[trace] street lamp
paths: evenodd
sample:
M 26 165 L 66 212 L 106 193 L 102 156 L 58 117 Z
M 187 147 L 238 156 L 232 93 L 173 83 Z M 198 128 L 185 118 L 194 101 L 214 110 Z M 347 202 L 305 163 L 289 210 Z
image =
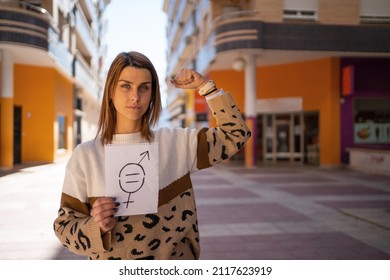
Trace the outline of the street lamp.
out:
M 235 59 L 232 64 L 232 68 L 237 71 L 241 71 L 245 69 L 246 64 L 245 60 L 241 57 L 239 57 Z

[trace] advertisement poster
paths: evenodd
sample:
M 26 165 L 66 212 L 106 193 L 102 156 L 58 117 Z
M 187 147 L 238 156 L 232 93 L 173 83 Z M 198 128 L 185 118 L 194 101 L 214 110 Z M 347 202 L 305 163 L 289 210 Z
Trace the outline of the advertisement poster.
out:
M 390 143 L 390 123 L 355 123 L 354 130 L 354 143 L 380 144 Z

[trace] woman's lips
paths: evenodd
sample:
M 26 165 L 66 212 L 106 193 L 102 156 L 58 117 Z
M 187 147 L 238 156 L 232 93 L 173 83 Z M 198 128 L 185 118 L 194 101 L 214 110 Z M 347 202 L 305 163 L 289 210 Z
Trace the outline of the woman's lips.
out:
M 127 106 L 125 107 L 131 110 L 138 110 L 142 107 L 138 106 Z

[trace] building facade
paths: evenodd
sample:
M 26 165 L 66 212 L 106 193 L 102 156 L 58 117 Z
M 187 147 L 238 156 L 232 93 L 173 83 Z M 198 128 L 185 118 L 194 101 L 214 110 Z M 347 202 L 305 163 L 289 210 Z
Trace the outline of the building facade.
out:
M 390 92 L 386 76 L 390 71 L 390 2 L 385 0 L 206 0 L 191 1 L 166 0 L 163 8 L 168 17 L 167 36 L 168 40 L 167 61 L 167 80 L 181 68 L 192 67 L 216 82 L 218 86 L 232 91 L 246 118 L 248 124 L 254 133 L 243 154 L 236 157 L 244 157 L 246 166 L 253 167 L 257 161 L 284 161 L 333 166 L 350 163 L 352 153 L 356 150 L 365 152 L 369 161 L 371 152 L 385 154 L 389 151 L 390 138 L 384 136 L 390 124 L 389 113 Z M 203 99 L 192 92 L 183 92 L 168 86 L 170 117 L 176 125 L 200 126 L 213 123 Z M 369 130 L 376 131 L 379 125 L 382 137 L 380 141 L 371 139 L 358 140 L 366 122 L 379 124 L 370 126 Z M 383 168 L 390 170 L 390 158 L 384 159 Z M 377 114 L 373 120 L 369 118 L 369 114 Z
M 99 112 L 102 92 L 102 69 L 105 47 L 103 43 L 104 30 L 103 13 L 110 0 L 78 0 L 72 1 L 60 0 L 8 1 L 0 1 L 0 84 L 1 88 L 0 111 L 0 168 L 12 168 L 14 164 L 28 162 L 52 162 L 72 151 L 77 144 L 94 136 Z

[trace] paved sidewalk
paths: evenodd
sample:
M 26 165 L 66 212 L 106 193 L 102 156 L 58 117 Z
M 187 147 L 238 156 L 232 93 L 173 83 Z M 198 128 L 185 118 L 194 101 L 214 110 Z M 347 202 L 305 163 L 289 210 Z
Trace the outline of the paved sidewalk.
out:
M 193 179 L 196 196 L 202 249 L 201 259 L 316 259 L 320 260 L 333 259 L 390 259 L 390 176 L 367 174 L 346 169 L 325 169 L 309 166 L 284 166 L 264 165 L 250 171 L 233 162 L 195 173 Z M 0 259 L 86 259 L 69 252 L 60 245 L 53 233 L 52 224 L 57 215 L 66 161 L 54 164 L 18 168 L 18 172 L 6 175 L 0 172 L 0 228 Z
M 203 246 L 202 259 L 313 259 L 317 260 L 338 259 L 390 259 L 390 176 L 381 176 L 343 169 L 325 169 L 309 166 L 284 166 L 266 165 L 250 170 L 231 164 L 226 164 L 201 173 L 194 178 L 199 214 L 199 221 Z

